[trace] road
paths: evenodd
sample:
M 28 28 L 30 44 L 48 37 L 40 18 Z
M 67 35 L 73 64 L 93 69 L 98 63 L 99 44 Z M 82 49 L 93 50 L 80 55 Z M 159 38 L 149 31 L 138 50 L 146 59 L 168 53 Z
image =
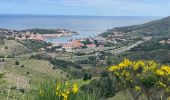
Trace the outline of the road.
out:
M 116 55 L 129 50 L 144 42 L 146 41 L 139 41 L 129 46 L 125 46 L 114 50 L 113 49 L 111 53 L 116 54 Z
M 148 41 L 152 39 L 152 37 L 146 37 L 144 41 L 138 41 L 135 43 L 129 46 L 125 46 L 114 50 L 113 49 L 111 53 L 117 54 L 116 55 L 129 50 L 135 47 L 144 42 Z
M 129 50 L 144 42 L 149 41 L 147 40 L 143 41 L 139 41 L 133 44 L 128 46 L 120 47 L 120 48 L 107 51 L 108 52 L 110 52 L 117 55 L 124 52 Z M 76 56 L 72 56 L 72 59 L 77 59 L 81 60 L 86 59 L 91 56 L 95 56 L 95 54 L 88 54 L 90 55 Z M 61 57 L 56 59 L 69 60 L 67 61 L 71 60 L 71 57 Z

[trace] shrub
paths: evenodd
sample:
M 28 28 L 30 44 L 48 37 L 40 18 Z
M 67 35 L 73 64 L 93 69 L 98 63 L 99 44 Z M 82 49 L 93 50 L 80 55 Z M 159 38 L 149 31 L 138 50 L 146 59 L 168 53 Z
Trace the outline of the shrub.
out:
M 25 93 L 25 89 L 21 88 L 18 90 L 22 93 Z
M 82 91 L 92 93 L 98 93 L 98 96 L 101 97 L 108 98 L 114 96 L 115 92 L 115 88 L 114 81 L 109 77 L 104 77 L 106 78 L 95 79 L 90 82 L 89 85 L 83 85 L 81 88 Z
M 5 45 L 5 49 L 8 49 L 7 45 L 6 47 Z
M 28 71 L 25 73 L 28 75 L 31 73 Z
M 71 62 L 57 59 L 52 59 L 50 60 L 51 64 L 59 66 L 63 68 L 67 68 L 71 66 L 77 68 L 77 69 L 81 69 L 83 67 L 79 65 Z
M 23 66 L 25 65 L 21 65 L 21 68 L 25 67 Z
M 35 57 L 35 55 L 32 55 L 29 57 L 34 59 Z
M 31 56 L 34 58 L 34 57 L 38 59 L 47 59 L 47 60 L 51 58 L 51 57 L 48 53 L 43 51 L 44 52 L 38 52 L 35 56 Z
M 0 61 L 5 62 L 5 60 L 3 59 Z
M 98 99 L 95 95 L 88 93 L 83 92 L 79 90 L 79 85 L 75 82 L 61 81 L 63 82 L 59 81 L 55 82 L 56 81 L 45 81 L 43 82 L 42 82 L 38 88 L 38 92 L 37 92 L 35 100 L 98 100 Z
M 15 58 L 15 56 L 13 55 L 8 55 L 7 58 Z
M 170 79 L 169 81 L 170 73 L 170 66 L 166 65 L 160 65 L 153 61 L 141 61 L 143 60 L 135 61 L 131 61 L 128 59 L 123 59 L 125 60 L 121 62 L 115 66 L 111 66 L 109 69 L 110 73 L 111 71 L 118 85 L 119 89 L 124 90 L 128 89 L 130 91 L 131 95 L 134 99 L 134 100 L 138 100 L 140 96 L 145 95 L 148 99 L 149 100 L 157 100 L 163 98 L 163 100 L 166 100 L 168 95 L 170 94 Z
M 75 55 L 80 56 L 86 55 L 84 54 L 86 53 L 82 53 L 78 52 L 79 53 L 75 53 Z
M 15 61 L 15 65 L 18 65 L 16 66 L 20 65 L 19 61 Z
M 5 56 L 4 55 L 0 55 L 0 58 L 5 58 Z
M 0 73 L 0 78 L 2 78 L 4 74 L 5 73 Z
M 84 81 L 88 80 L 88 73 L 85 73 L 83 79 Z
M 90 79 L 91 79 L 91 73 L 85 73 L 83 77 L 83 80 L 86 81 Z

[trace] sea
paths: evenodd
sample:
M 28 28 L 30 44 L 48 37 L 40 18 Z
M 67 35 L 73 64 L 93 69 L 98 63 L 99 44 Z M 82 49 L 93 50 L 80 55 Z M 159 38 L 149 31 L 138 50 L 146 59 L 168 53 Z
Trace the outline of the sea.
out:
M 46 38 L 45 40 L 49 42 L 67 42 L 71 39 L 76 39 L 83 38 L 94 37 L 106 31 L 108 30 L 106 29 L 111 29 L 115 27 L 120 27 L 132 25 L 141 24 L 152 21 L 158 19 L 159 19 L 159 17 L 155 17 L 133 16 L 81 16 L 61 15 L 22 15 L 18 14 L 14 15 L 6 14 L 1 14 L 0 17 L 0 28 L 14 29 L 16 30 L 31 29 L 35 28 L 50 29 L 67 29 L 73 31 L 75 31 L 79 33 L 79 35 L 74 35 L 65 37 L 51 38 Z

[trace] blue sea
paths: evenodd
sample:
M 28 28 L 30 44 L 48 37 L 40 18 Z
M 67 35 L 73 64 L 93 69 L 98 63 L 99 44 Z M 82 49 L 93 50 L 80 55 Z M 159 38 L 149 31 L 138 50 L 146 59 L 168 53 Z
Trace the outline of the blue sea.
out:
M 92 36 L 92 37 L 104 32 L 108 29 L 110 29 L 116 27 L 128 26 L 129 25 L 141 24 L 157 19 L 159 19 L 159 17 L 143 17 L 125 16 L 70 16 L 44 15 L 0 15 L 0 28 L 15 29 L 15 30 L 30 29 L 34 28 L 53 29 L 68 29 L 72 31 L 75 31 L 79 33 L 79 35 L 70 36 L 68 37 L 52 38 L 48 38 L 45 40 L 52 42 L 66 42 L 71 39 L 82 38 Z

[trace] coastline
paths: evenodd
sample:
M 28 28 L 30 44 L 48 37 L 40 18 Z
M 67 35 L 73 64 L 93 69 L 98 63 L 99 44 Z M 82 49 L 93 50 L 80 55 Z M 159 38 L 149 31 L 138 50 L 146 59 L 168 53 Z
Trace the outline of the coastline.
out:
M 41 35 L 45 38 L 53 38 L 66 37 L 73 35 L 80 35 L 77 33 L 65 33 L 67 34 L 63 33 L 65 34 L 47 34 Z

